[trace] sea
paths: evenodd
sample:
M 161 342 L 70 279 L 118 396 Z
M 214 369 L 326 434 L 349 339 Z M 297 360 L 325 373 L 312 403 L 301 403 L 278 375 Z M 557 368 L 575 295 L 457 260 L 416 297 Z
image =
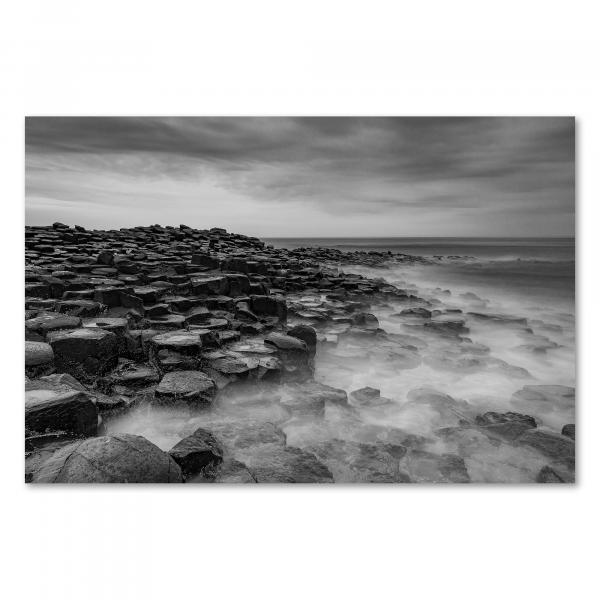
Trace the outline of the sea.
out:
M 534 238 L 489 238 L 409 237 L 383 238 L 269 238 L 266 242 L 276 247 L 293 249 L 301 247 L 314 246 L 333 248 L 343 251 L 371 251 L 410 254 L 432 259 L 434 263 L 425 267 L 420 265 L 400 268 L 402 272 L 412 277 L 415 281 L 459 288 L 463 291 L 494 293 L 521 301 L 562 306 L 567 310 L 574 311 L 575 297 L 575 237 Z

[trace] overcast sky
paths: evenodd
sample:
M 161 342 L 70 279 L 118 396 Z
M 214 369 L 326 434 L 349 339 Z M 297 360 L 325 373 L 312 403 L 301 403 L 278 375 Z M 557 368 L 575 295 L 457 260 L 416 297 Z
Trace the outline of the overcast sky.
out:
M 57 221 L 94 228 L 115 228 L 149 224 L 178 225 L 182 223 L 199 228 L 224 227 L 230 231 L 263 237 L 324 236 L 537 236 L 574 235 L 574 120 L 570 118 L 136 118 L 74 118 L 34 117 L 26 118 L 26 224 L 41 225 Z

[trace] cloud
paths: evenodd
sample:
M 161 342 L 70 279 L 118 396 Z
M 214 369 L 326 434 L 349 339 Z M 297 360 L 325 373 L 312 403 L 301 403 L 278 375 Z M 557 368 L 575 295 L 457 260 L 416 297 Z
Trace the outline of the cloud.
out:
M 31 117 L 26 120 L 26 192 L 28 221 L 39 219 L 36 203 L 43 197 L 70 203 L 69 210 L 83 222 L 91 204 L 115 207 L 104 219 L 94 210 L 92 224 L 98 227 L 143 223 L 148 215 L 164 215 L 165 204 L 173 206 L 200 227 L 207 216 L 240 231 L 264 236 L 301 235 L 572 235 L 574 226 L 574 120 L 569 118 L 291 118 Z M 81 206 L 73 211 L 75 198 L 81 199 Z M 503 223 L 503 231 L 495 231 L 497 222 Z M 491 214 L 503 217 L 494 223 Z

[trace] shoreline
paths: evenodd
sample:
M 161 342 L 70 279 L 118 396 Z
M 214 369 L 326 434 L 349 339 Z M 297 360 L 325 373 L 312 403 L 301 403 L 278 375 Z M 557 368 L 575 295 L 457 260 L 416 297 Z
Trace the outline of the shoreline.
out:
M 393 354 L 403 369 L 424 360 L 415 342 L 383 330 L 372 307 L 389 304 L 407 305 L 397 316 L 425 338 L 451 346 L 453 350 L 442 358 L 438 368 L 471 368 L 453 349 L 466 350 L 487 368 L 509 369 L 513 366 L 475 354 L 464 315 L 379 279 L 371 279 L 339 270 L 342 266 L 384 267 L 393 264 L 431 264 L 430 260 L 409 254 L 314 247 L 274 248 L 261 240 L 215 228 L 208 230 L 155 226 L 96 232 L 57 224 L 47 227 L 26 227 L 26 428 L 26 480 L 35 482 L 68 481 L 329 482 L 472 482 L 464 457 L 457 452 L 434 453 L 431 440 L 394 427 L 383 427 L 373 433 L 373 423 L 399 408 L 374 387 L 346 390 L 314 381 L 314 374 L 328 348 L 342 348 L 350 339 Z M 490 410 L 476 415 L 469 406 L 435 390 L 416 390 L 406 403 L 441 414 L 442 431 L 434 435 L 459 447 L 474 434 L 497 448 L 534 453 L 538 482 L 574 482 L 574 424 L 558 431 L 545 427 L 529 414 Z M 167 452 L 142 437 L 111 431 L 111 425 L 135 411 L 149 411 L 177 410 L 190 416 L 185 436 Z M 254 412 L 277 410 L 281 423 L 259 420 L 207 419 L 207 415 L 239 402 L 234 390 L 283 390 L 283 396 Z M 292 422 L 289 431 L 297 433 L 303 421 L 319 427 L 336 417 L 351 434 L 342 440 L 332 436 L 314 444 L 294 445 L 279 424 Z M 550 386 L 524 385 L 520 400 L 523 407 L 551 401 L 575 404 L 573 388 L 539 390 Z M 473 312 L 469 320 L 497 321 L 499 316 Z M 528 323 L 505 321 L 501 324 L 526 330 Z M 210 425 L 187 432 L 194 420 Z

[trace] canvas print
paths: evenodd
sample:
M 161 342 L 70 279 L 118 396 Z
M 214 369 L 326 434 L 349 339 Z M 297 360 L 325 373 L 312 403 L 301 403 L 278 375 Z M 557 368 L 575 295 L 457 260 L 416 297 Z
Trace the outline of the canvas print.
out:
M 569 117 L 30 117 L 25 122 L 25 481 L 33 483 L 169 483 L 514 484 L 575 482 L 575 120 Z

